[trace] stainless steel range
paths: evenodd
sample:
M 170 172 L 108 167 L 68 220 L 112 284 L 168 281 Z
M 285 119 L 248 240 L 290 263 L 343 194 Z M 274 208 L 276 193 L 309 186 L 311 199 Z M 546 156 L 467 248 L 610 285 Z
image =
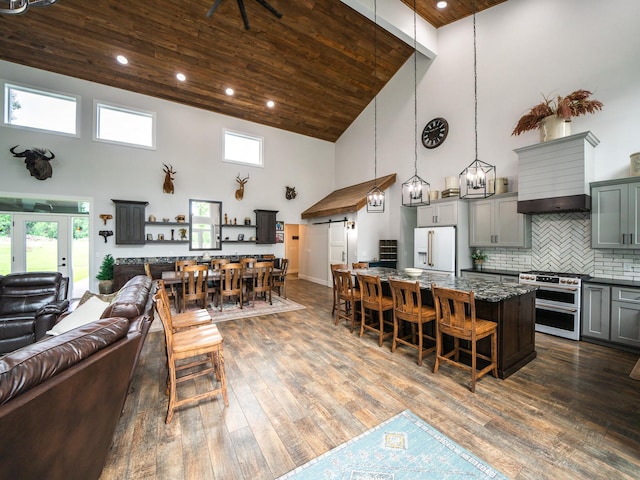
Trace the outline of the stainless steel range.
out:
M 582 280 L 589 277 L 588 275 L 538 271 L 520 272 L 519 283 L 539 286 L 536 292 L 536 323 L 535 330 L 541 332 L 550 334 L 574 340 L 580 340 L 581 298 L 581 286 Z

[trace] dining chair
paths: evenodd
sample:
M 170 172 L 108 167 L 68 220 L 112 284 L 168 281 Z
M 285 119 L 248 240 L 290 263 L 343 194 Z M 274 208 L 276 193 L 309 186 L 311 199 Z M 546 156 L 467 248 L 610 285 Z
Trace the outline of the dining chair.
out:
M 436 313 L 436 357 L 433 372 L 437 373 L 441 362 L 450 363 L 455 366 L 471 372 L 471 392 L 475 393 L 476 381 L 486 374 L 490 372 L 497 378 L 497 322 L 476 317 L 475 296 L 473 291 L 468 292 L 439 287 L 432 283 L 431 289 L 434 301 Z M 490 357 L 477 352 L 477 342 L 490 336 L 491 350 Z M 443 354 L 443 335 L 448 335 L 454 338 L 453 349 Z M 460 352 L 465 352 L 471 356 L 471 366 L 460 361 Z M 477 358 L 490 362 L 478 371 L 477 367 Z M 470 343 L 470 349 L 461 346 L 460 339 Z
M 170 317 L 172 330 L 175 331 L 185 328 L 189 328 L 195 326 L 204 325 L 212 323 L 212 319 L 207 309 L 193 309 L 184 312 L 173 314 L 172 312 Z M 170 302 L 167 289 L 163 280 L 157 280 L 157 291 L 162 297 L 165 304 L 170 305 Z
M 436 313 L 434 308 L 423 304 L 419 282 L 401 281 L 389 278 L 389 283 L 392 291 L 394 319 L 393 340 L 391 351 L 394 353 L 399 343 L 418 350 L 418 365 L 422 365 L 423 357 L 436 350 L 436 338 L 429 335 L 424 331 L 424 326 L 430 322 L 435 322 Z M 424 339 L 434 343 L 432 347 L 424 348 Z M 406 325 L 410 325 L 411 332 L 405 335 L 403 334 Z
M 209 290 L 211 293 L 212 299 L 214 306 L 217 306 L 219 289 L 219 279 L 211 280 L 210 278 L 209 283 Z M 211 269 L 215 272 L 220 272 L 220 265 L 231 263 L 229 258 L 216 258 L 211 260 Z
M 283 258 L 280 263 L 280 272 L 272 276 L 272 287 L 278 290 L 278 295 L 286 299 L 286 285 L 288 268 L 289 264 L 289 259 Z
M 393 298 L 383 294 L 382 283 L 379 276 L 361 274 L 357 274 L 359 288 L 361 295 L 361 319 L 360 338 L 364 333 L 366 329 L 377 333 L 379 346 L 382 346 L 384 339 L 393 335 L 393 323 L 392 318 L 385 320 L 385 312 L 392 312 L 394 305 Z M 385 325 L 390 326 L 385 333 Z M 367 317 L 369 321 L 367 324 Z
M 338 292 L 338 301 L 335 320 L 335 325 L 337 325 L 341 319 L 345 320 L 350 323 L 350 330 L 352 334 L 354 332 L 356 320 L 356 313 L 358 309 L 357 303 L 361 301 L 361 295 L 359 289 L 355 288 L 351 272 L 347 271 L 335 270 Z
M 251 288 L 251 292 L 253 297 L 254 307 L 256 298 L 258 295 L 262 295 L 266 301 L 268 297 L 269 305 L 272 305 L 272 280 L 273 262 L 267 261 L 269 262 L 257 262 L 254 266 L 253 284 Z
M 146 276 L 150 279 L 153 280 L 149 261 L 144 263 L 144 268 Z
M 156 308 L 161 319 L 164 331 L 168 364 L 168 381 L 169 399 L 166 420 L 167 424 L 171 422 L 175 409 L 187 404 L 201 401 L 222 394 L 224 405 L 228 406 L 227 384 L 224 366 L 223 339 L 216 325 L 212 324 L 176 331 L 172 327 L 170 307 L 159 292 L 154 297 Z M 177 385 L 183 382 L 195 379 L 203 376 L 210 377 L 211 385 L 207 390 L 203 391 L 205 385 L 198 381 L 198 387 L 185 389 L 188 392 L 198 392 L 184 398 L 178 398 Z M 180 376 L 177 374 L 184 371 L 188 372 Z
M 352 264 L 352 268 L 355 269 L 368 269 L 369 267 L 369 263 L 367 262 L 353 262 Z
M 338 301 L 338 291 L 335 270 L 340 269 L 344 269 L 344 270 L 348 269 L 348 264 L 332 264 L 330 265 L 332 277 L 333 292 L 333 296 L 332 315 L 334 315 L 337 307 Z
M 225 296 L 226 297 L 236 297 L 241 309 L 243 308 L 243 297 L 242 274 L 242 265 L 239 263 L 230 263 L 221 265 L 220 270 L 219 306 L 221 312 Z
M 201 308 L 206 308 L 206 303 L 208 296 L 208 265 L 188 265 L 183 268 L 182 275 L 181 307 L 181 311 L 186 311 L 186 307 L 188 302 L 200 303 Z
M 180 298 L 182 287 L 181 283 L 171 284 L 171 291 L 170 296 L 173 296 L 175 300 L 175 307 L 176 311 L 180 311 Z M 196 260 L 192 259 L 186 260 L 175 260 L 174 266 L 175 272 L 182 272 L 185 266 L 197 264 Z
M 249 304 L 252 293 L 251 294 L 251 289 L 253 285 L 254 279 L 254 273 L 253 269 L 256 263 L 257 263 L 257 259 L 253 257 L 246 257 L 239 259 L 242 266 L 242 281 L 244 301 Z

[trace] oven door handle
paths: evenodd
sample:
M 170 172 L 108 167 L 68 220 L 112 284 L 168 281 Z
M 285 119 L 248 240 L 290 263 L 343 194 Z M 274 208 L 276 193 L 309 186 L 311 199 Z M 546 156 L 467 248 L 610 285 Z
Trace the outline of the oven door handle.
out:
M 537 308 L 542 308 L 548 310 L 557 310 L 564 311 L 572 313 L 575 313 L 579 310 L 576 308 L 562 307 L 560 306 L 541 303 L 537 300 L 535 306 Z
M 561 287 L 545 285 L 536 284 L 539 288 L 539 290 L 560 291 L 565 291 L 574 292 L 579 290 L 579 288 L 577 287 Z

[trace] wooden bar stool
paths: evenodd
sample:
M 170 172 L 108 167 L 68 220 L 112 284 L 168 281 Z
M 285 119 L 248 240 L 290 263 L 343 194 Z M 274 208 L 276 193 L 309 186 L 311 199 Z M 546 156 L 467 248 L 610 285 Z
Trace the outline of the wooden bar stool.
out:
M 435 309 L 422 304 L 421 291 L 419 282 L 400 281 L 389 278 L 392 293 L 394 306 L 394 328 L 393 341 L 391 351 L 395 351 L 398 343 L 417 349 L 418 353 L 418 365 L 422 365 L 423 356 L 435 351 L 436 347 L 435 344 L 436 338 L 430 336 L 424 332 L 424 325 L 430 322 L 435 321 L 436 315 Z M 411 333 L 404 336 L 400 336 L 400 332 L 403 326 L 403 322 L 411 324 Z M 425 338 L 433 342 L 433 346 L 429 348 L 424 348 L 423 344 Z
M 357 303 L 361 301 L 361 295 L 359 289 L 354 287 L 351 273 L 348 271 L 335 271 L 338 291 L 338 301 L 336 314 L 335 325 L 338 325 L 340 319 L 344 319 L 351 324 L 350 331 L 353 333 L 356 321 Z
M 348 264 L 332 264 L 330 265 L 332 277 L 333 293 L 333 298 L 332 315 L 334 315 L 337 307 L 338 301 L 338 292 L 336 279 L 335 270 L 339 269 L 344 270 L 348 269 Z
M 359 287 L 361 294 L 361 320 L 360 337 L 362 337 L 365 330 L 370 330 L 377 333 L 379 346 L 382 346 L 384 339 L 393 335 L 393 321 L 385 321 L 384 316 L 385 312 L 392 311 L 394 306 L 392 297 L 383 295 L 380 277 L 371 275 L 357 274 Z M 385 325 L 392 327 L 385 333 Z M 374 317 L 374 312 L 377 312 L 377 318 Z M 365 322 L 369 317 L 370 323 Z M 365 314 L 369 311 L 368 315 Z
M 433 283 L 431 287 L 434 300 L 436 315 L 436 357 L 433 372 L 437 373 L 441 362 L 447 362 L 457 367 L 471 372 L 471 383 L 470 390 L 475 393 L 475 385 L 477 380 L 490 371 L 497 379 L 497 323 L 476 317 L 475 300 L 473 291 L 468 292 L 438 287 Z M 484 355 L 477 352 L 477 342 L 486 337 L 491 337 L 491 357 Z M 454 338 L 454 348 L 450 351 L 443 354 L 443 335 L 448 335 Z M 471 367 L 460 361 L 460 351 L 471 355 Z M 477 371 L 477 358 L 489 361 L 488 365 Z M 471 349 L 460 347 L 460 339 L 470 342 Z
M 355 269 L 368 269 L 369 267 L 369 263 L 367 262 L 356 262 L 352 263 L 352 268 Z

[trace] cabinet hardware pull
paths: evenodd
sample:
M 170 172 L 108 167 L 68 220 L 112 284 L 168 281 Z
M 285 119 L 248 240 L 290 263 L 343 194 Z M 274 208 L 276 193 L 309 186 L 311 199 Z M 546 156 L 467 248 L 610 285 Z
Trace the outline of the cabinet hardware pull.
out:
M 626 234 L 623 233 L 622 236 L 622 243 L 623 245 L 626 244 Z

